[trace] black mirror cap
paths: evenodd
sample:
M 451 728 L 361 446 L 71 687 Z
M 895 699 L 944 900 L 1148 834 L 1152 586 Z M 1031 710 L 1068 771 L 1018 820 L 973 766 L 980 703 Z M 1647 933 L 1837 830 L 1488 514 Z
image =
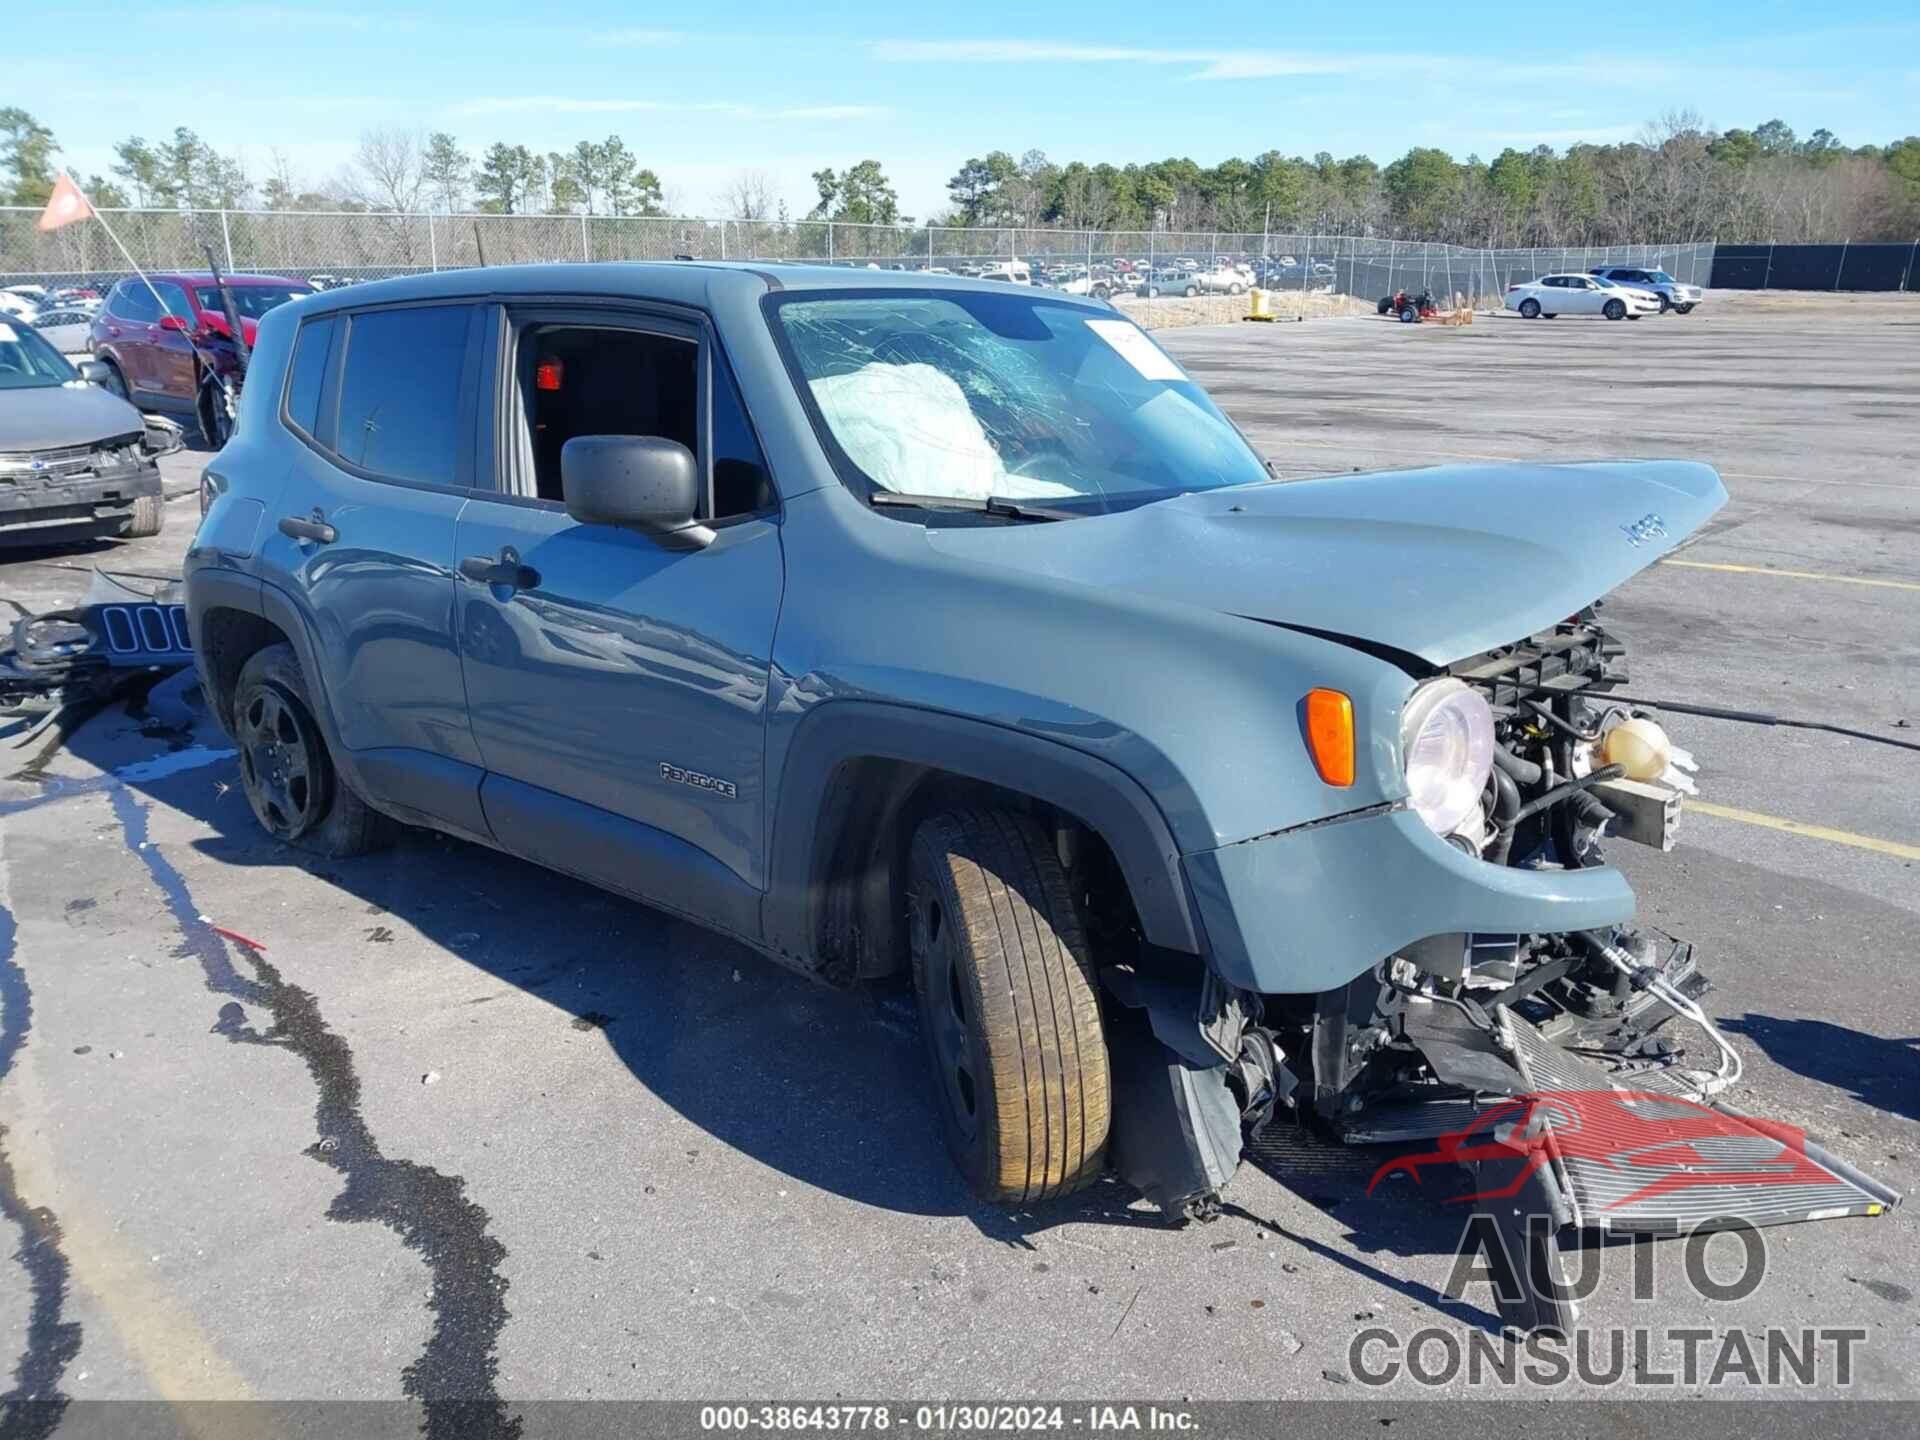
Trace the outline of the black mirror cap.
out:
M 575 437 L 565 442 L 561 454 L 562 487 L 569 516 L 582 523 L 611 525 L 636 530 L 674 548 L 699 549 L 713 541 L 713 531 L 697 520 L 701 488 L 694 456 L 683 444 L 655 436 L 596 435 Z

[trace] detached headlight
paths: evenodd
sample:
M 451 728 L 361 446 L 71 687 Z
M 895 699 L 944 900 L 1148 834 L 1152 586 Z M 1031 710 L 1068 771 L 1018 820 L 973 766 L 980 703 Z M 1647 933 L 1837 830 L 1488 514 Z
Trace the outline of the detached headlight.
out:
M 1455 677 L 1433 680 L 1417 688 L 1403 710 L 1401 737 L 1411 806 L 1437 835 L 1446 836 L 1456 830 L 1476 808 L 1489 776 L 1495 743 L 1492 710 L 1479 693 Z

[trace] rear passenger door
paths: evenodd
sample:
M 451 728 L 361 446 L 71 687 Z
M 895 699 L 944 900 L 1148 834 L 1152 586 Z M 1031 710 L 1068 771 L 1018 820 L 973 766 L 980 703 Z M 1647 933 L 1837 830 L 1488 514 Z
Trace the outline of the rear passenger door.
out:
M 486 815 L 500 843 L 547 864 L 741 934 L 757 934 L 765 813 L 764 740 L 771 648 L 784 578 L 777 503 L 767 465 L 726 364 L 701 318 L 686 312 L 518 306 L 499 310 L 490 432 L 496 487 L 472 498 L 457 524 L 458 633 L 473 732 L 488 773 L 483 792 Z M 717 536 L 704 550 L 673 550 L 634 530 L 576 522 L 567 512 L 559 460 L 567 438 L 591 434 L 653 435 L 687 445 L 707 486 L 701 515 Z
M 417 820 L 480 838 L 488 836 L 477 802 L 481 765 L 469 726 L 453 630 L 455 522 L 477 485 L 474 395 L 485 310 L 469 301 L 384 307 L 312 316 L 300 325 L 281 402 L 281 420 L 301 441 L 262 550 L 270 582 L 283 585 L 309 624 L 322 689 L 352 767 L 376 794 Z

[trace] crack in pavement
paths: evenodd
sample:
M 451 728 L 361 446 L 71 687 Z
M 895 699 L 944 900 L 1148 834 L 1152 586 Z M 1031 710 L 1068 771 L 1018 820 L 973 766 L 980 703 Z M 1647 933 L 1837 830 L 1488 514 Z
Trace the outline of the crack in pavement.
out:
M 109 792 L 129 850 L 141 861 L 162 893 L 183 940 L 178 954 L 198 961 L 208 993 L 228 998 L 211 1030 L 233 1043 L 285 1049 L 301 1057 L 318 1090 L 315 1116 L 319 1139 L 303 1153 L 341 1173 L 346 1185 L 329 1207 L 326 1218 L 339 1222 L 373 1221 L 387 1226 L 424 1259 L 431 1277 L 432 1331 L 419 1357 L 403 1371 L 402 1390 L 424 1404 L 424 1433 L 433 1440 L 473 1437 L 512 1440 L 521 1433 L 521 1418 L 509 1415 L 497 1391 L 497 1341 L 508 1317 L 504 1299 L 509 1283 L 498 1271 L 508 1252 L 488 1231 L 489 1215 L 465 1194 L 465 1180 L 416 1163 L 385 1156 L 360 1111 L 360 1083 L 348 1042 L 326 1024 L 315 995 L 287 982 L 259 948 L 233 940 L 251 975 L 234 965 L 227 940 L 198 912 L 181 872 L 149 841 L 148 812 L 125 787 Z M 271 1017 L 264 1029 L 248 1021 L 248 1006 Z
M 63 1318 L 70 1269 L 63 1251 L 61 1226 L 49 1207 L 28 1205 L 21 1195 L 6 1147 L 7 1128 L 0 1124 L 0 1217 L 18 1228 L 22 1237 L 13 1257 L 25 1272 L 31 1297 L 25 1347 L 12 1369 L 13 1387 L 0 1395 L 0 1436 L 8 1440 L 41 1440 L 58 1426 L 70 1399 L 60 1388 L 66 1369 L 81 1349 L 81 1325 Z M 31 990 L 15 955 L 16 926 L 10 910 L 0 904 L 0 1080 L 4 1080 L 27 1039 L 32 1023 Z

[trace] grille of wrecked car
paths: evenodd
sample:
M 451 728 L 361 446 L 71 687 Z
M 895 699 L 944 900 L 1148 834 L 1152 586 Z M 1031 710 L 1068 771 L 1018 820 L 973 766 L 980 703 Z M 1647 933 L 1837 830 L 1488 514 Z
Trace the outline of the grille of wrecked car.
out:
M 140 437 L 121 437 L 110 441 L 21 452 L 0 452 L 0 481 L 18 482 L 22 480 L 61 481 L 120 471 L 137 466 L 139 462 Z
M 1591 612 L 1516 643 L 1496 648 L 1449 666 L 1446 672 L 1480 689 L 1497 715 L 1510 715 L 1528 701 L 1550 701 L 1554 696 L 1609 689 L 1625 680 L 1624 646 L 1593 621 Z

